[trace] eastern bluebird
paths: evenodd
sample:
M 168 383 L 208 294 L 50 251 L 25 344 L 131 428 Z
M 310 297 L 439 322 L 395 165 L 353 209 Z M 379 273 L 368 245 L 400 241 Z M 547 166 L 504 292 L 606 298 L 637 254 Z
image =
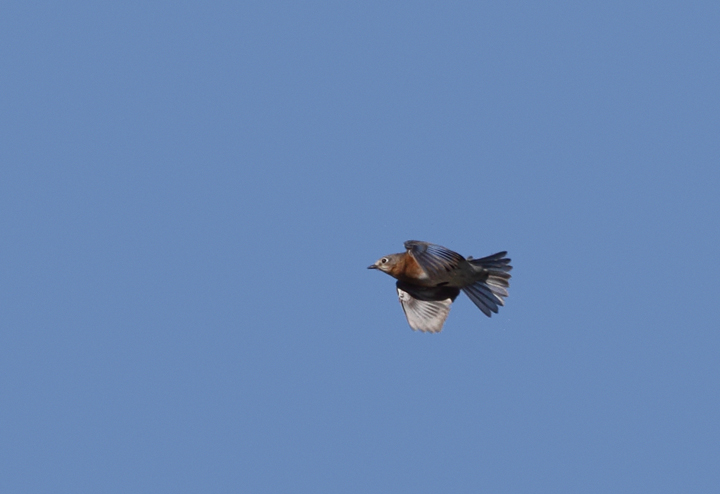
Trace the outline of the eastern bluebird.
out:
M 378 269 L 392 276 L 398 280 L 396 284 L 399 298 L 409 324 L 413 330 L 419 330 L 425 332 L 440 332 L 447 317 L 452 303 L 462 290 L 485 315 L 490 317 L 492 312 L 498 313 L 498 305 L 504 305 L 503 297 L 507 297 L 511 270 L 510 259 L 503 257 L 508 253 L 504 251 L 480 259 L 466 258 L 459 254 L 439 245 L 418 241 L 405 241 L 406 252 L 388 255 L 380 259 L 367 269 Z

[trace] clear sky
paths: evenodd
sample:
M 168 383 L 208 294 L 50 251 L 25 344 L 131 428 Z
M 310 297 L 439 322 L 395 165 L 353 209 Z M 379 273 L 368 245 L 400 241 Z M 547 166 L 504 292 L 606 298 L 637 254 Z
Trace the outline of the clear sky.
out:
M 718 492 L 720 478 L 720 2 L 297 2 L 247 1 L 10 2 L 0 15 L 0 291 L 0 492 L 92 493 L 265 492 L 484 492 L 499 493 Z M 429 240 L 475 258 L 507 249 L 515 267 L 507 305 L 488 320 L 461 294 L 440 334 L 419 334 L 408 328 L 391 277 L 365 268 L 383 255 L 400 251 L 405 239 Z

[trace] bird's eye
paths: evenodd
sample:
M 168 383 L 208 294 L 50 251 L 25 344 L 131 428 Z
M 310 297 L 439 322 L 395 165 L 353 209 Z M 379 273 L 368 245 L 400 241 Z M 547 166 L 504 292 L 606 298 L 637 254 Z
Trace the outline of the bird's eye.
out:
M 383 264 L 388 262 L 388 259 L 386 258 L 382 258 L 381 260 L 381 264 L 382 262 Z

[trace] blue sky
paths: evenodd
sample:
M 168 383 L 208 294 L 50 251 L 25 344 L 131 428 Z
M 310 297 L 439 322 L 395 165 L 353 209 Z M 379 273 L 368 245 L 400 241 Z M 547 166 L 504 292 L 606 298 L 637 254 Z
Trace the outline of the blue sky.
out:
M 0 489 L 4 492 L 554 492 L 715 492 L 720 484 L 720 335 L 718 246 L 720 242 L 720 5 L 716 2 L 362 2 L 8 2 L 0 19 L 1 208 Z M 507 305 L 488 320 L 463 295 L 456 301 L 441 335 L 415 333 L 407 326 L 390 277 L 364 269 L 382 255 L 398 251 L 408 238 L 435 242 L 476 257 L 507 249 L 515 267 Z

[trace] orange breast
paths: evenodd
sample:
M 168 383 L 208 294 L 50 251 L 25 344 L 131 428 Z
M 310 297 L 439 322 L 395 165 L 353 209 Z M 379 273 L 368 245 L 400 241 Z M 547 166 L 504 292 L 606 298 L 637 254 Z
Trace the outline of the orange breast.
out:
M 425 280 L 427 279 L 427 275 L 412 255 L 405 253 L 400 261 L 394 266 L 390 272 L 391 275 L 397 279 L 411 283 L 423 285 Z

